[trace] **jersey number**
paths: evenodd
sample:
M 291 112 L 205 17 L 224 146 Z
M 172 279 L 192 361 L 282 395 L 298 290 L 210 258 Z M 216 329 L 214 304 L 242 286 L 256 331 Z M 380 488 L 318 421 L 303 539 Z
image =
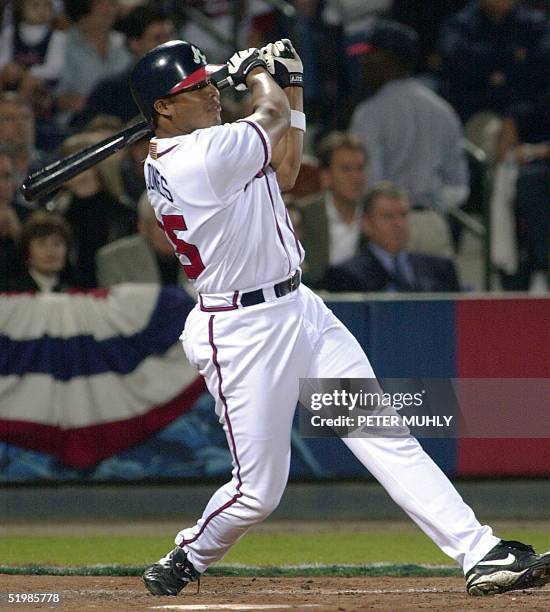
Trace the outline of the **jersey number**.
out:
M 205 268 L 198 249 L 195 245 L 188 243 L 177 237 L 175 230 L 186 231 L 187 227 L 183 216 L 179 215 L 162 215 L 162 227 L 169 239 L 175 247 L 176 253 L 186 256 L 190 263 L 186 264 L 182 264 L 187 277 L 191 280 L 196 280 Z

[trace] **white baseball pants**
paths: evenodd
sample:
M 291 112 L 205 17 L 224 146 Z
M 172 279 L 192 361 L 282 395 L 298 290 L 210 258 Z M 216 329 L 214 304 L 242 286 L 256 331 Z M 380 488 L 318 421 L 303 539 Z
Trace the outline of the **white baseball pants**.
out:
M 182 546 L 196 569 L 200 572 L 222 557 L 251 526 L 262 521 L 277 507 L 286 486 L 290 465 L 292 421 L 298 399 L 300 378 L 374 378 L 374 373 L 368 359 L 356 339 L 313 292 L 303 285 L 293 293 L 266 303 L 224 312 L 203 312 L 198 305 L 188 317 L 182 337 L 184 349 L 189 359 L 199 370 L 216 402 L 216 411 L 225 430 L 233 460 L 232 480 L 215 492 L 195 526 L 179 532 L 175 544 Z M 489 526 L 482 526 L 447 478 L 413 437 L 405 438 L 351 438 L 342 440 L 396 502 L 445 553 L 456 560 L 466 572 L 499 542 Z M 315 521 L 315 508 L 310 516 Z

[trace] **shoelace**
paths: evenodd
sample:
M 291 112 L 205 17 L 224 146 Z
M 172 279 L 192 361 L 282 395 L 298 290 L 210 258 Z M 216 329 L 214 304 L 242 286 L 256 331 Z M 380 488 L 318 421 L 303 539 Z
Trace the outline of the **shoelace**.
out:
M 198 583 L 200 580 L 200 573 L 196 571 L 192 564 L 188 560 L 183 551 L 181 553 L 176 549 L 176 553 L 171 555 L 172 570 L 176 575 L 180 579 L 185 581 L 188 583 L 197 581 Z M 175 554 L 182 554 L 183 556 L 182 562 L 175 559 Z

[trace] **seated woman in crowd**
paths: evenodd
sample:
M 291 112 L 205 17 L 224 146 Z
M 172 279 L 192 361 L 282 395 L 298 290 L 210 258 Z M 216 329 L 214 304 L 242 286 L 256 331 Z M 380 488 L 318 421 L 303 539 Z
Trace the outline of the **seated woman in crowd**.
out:
M 14 291 L 49 292 L 61 292 L 69 289 L 67 267 L 68 255 L 71 244 L 71 232 L 67 223 L 59 216 L 43 210 L 38 210 L 30 215 L 22 226 L 19 243 L 20 254 L 23 261 L 23 270 L 20 275 L 13 280 L 10 290 Z
M 48 205 L 50 209 L 63 215 L 71 228 L 74 238 L 74 246 L 73 250 L 76 287 L 83 289 L 89 289 L 97 287 L 95 268 L 95 256 L 99 248 L 112 241 L 135 232 L 136 226 L 136 212 L 125 200 L 120 198 L 118 170 L 118 159 L 113 156 L 79 174 L 65 183 L 62 190 Z M 60 156 L 66 156 L 101 140 L 104 134 L 85 132 L 70 137 L 62 144 Z

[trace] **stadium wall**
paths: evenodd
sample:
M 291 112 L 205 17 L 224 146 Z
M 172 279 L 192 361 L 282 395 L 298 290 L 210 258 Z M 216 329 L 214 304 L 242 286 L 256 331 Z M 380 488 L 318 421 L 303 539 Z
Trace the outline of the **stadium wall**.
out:
M 199 480 L 225 478 L 230 468 L 230 457 L 209 397 L 179 348 L 178 335 L 193 303 L 181 290 L 127 285 L 106 294 L 39 296 L 0 296 L 0 482 L 88 481 Z M 387 378 L 550 378 L 550 299 L 501 296 L 423 296 L 399 297 L 383 295 L 374 297 L 326 296 L 329 305 L 363 345 L 379 377 Z M 533 439 L 422 439 L 424 447 L 447 474 L 455 476 L 538 476 L 550 474 L 550 431 L 547 436 Z M 323 480 L 364 477 L 364 470 L 337 439 L 303 439 L 294 431 L 292 480 Z

